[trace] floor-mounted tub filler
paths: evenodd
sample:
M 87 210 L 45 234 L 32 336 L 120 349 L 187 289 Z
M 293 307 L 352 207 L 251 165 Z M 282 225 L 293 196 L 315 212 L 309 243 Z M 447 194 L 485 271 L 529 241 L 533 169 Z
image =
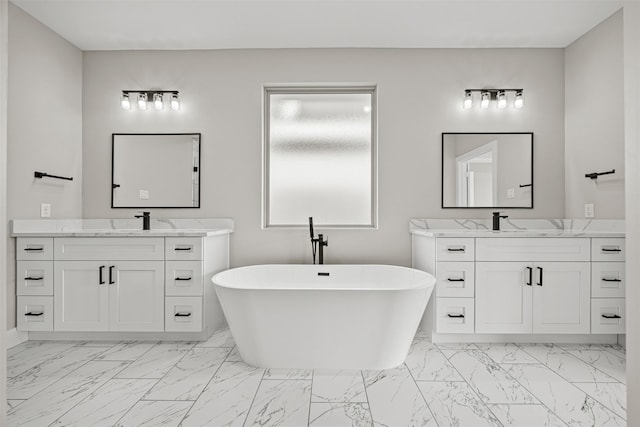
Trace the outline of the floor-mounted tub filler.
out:
M 383 265 L 257 265 L 231 269 L 217 274 L 211 278 L 242 359 L 249 364 L 265 368 L 352 369 L 387 369 L 400 365 L 405 358 L 434 287 L 435 278 L 426 272 L 404 267 Z

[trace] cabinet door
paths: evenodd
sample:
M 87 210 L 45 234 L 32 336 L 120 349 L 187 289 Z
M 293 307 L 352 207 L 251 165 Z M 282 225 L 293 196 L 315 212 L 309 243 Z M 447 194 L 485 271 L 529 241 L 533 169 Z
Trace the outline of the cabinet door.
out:
M 533 333 L 589 333 L 590 329 L 590 263 L 584 262 L 535 262 L 533 306 Z
M 164 331 L 164 261 L 118 261 L 111 262 L 107 273 L 109 285 L 109 330 L 114 331 Z
M 54 331 L 107 331 L 109 326 L 108 317 L 108 279 L 107 274 L 108 266 L 107 262 L 93 261 L 59 261 L 54 263 Z
M 476 262 L 476 304 L 475 308 L 476 322 L 475 329 L 476 333 L 532 333 L 532 285 L 529 284 L 531 264 L 522 262 Z

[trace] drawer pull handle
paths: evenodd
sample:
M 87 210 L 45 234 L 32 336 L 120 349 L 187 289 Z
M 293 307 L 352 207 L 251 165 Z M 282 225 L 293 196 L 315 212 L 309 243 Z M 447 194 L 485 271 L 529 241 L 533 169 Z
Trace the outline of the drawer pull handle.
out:
M 45 313 L 43 312 L 28 312 L 24 314 L 26 315 L 24 316 L 29 316 L 36 317 L 41 316 Z
M 537 284 L 539 286 L 543 286 L 543 268 L 541 267 L 537 267 L 537 268 L 539 271 L 539 280 Z
M 602 252 L 621 252 L 621 249 L 619 248 L 601 248 Z
M 603 314 L 601 315 L 603 318 L 610 319 L 620 319 L 621 317 L 620 315 L 614 314 Z
M 192 280 L 192 277 L 177 277 L 176 276 L 175 281 L 188 281 Z
M 176 247 L 175 246 L 174 251 L 191 251 L 192 249 L 192 247 Z
M 602 278 L 602 281 L 607 282 L 621 282 L 621 279 L 613 278 Z
M 190 317 L 191 315 L 191 313 L 189 312 L 185 313 L 181 312 L 178 312 L 173 316 L 178 317 Z
M 24 248 L 25 251 L 30 252 L 43 252 L 44 250 L 44 248 L 42 247 L 32 247 L 34 248 L 27 247 L 29 248 Z
M 453 314 L 449 313 L 448 312 L 447 317 L 452 318 L 463 318 L 465 317 L 464 314 Z
M 447 251 L 450 252 L 465 252 L 465 248 L 447 248 Z
M 526 282 L 527 287 L 528 286 L 532 286 L 532 277 L 533 271 L 532 267 L 526 267 L 526 268 L 528 271 L 528 282 Z
M 109 266 L 109 284 L 115 284 L 115 281 L 113 281 L 113 271 L 115 267 L 116 266 Z
M 463 278 L 458 278 L 454 279 L 450 278 L 447 278 L 447 281 L 452 282 L 463 282 L 466 280 Z
M 25 277 L 24 280 L 33 281 L 40 281 L 44 279 L 44 277 L 34 277 L 28 276 L 30 277 Z
M 103 276 L 105 266 L 103 265 L 99 267 L 99 284 L 105 284 L 105 282 Z

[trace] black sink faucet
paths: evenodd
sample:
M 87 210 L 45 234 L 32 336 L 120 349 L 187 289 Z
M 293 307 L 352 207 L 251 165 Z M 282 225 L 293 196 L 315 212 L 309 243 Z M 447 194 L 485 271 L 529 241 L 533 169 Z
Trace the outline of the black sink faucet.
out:
M 318 234 L 318 238 L 314 238 L 313 218 L 309 216 L 309 221 L 310 233 L 312 248 L 313 264 L 315 264 L 316 255 L 316 251 L 318 247 L 318 264 L 323 264 L 324 247 L 328 245 L 328 239 L 324 240 L 323 234 Z
M 146 211 L 145 211 L 141 213 L 143 214 L 141 215 L 135 215 L 135 218 L 142 218 L 143 222 L 143 230 L 150 230 L 150 212 Z
M 493 231 L 500 231 L 500 219 L 503 218 L 508 218 L 508 216 L 506 215 L 500 215 L 500 212 L 493 212 L 493 228 L 492 226 Z

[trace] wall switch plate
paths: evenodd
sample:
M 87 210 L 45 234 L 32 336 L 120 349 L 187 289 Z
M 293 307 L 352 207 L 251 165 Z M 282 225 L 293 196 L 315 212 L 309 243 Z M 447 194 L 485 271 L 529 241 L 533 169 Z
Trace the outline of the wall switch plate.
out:
M 47 203 L 41 203 L 40 212 L 40 217 L 43 218 L 47 218 L 51 217 L 51 204 Z
M 588 204 L 584 204 L 584 217 L 587 218 L 593 218 L 594 216 L 594 204 L 590 203 Z
M 139 198 L 144 200 L 148 200 L 149 198 L 149 191 L 147 190 L 141 190 L 143 189 L 139 190 Z
M 508 190 L 507 188 L 507 193 L 506 195 L 507 199 L 511 199 L 515 198 L 515 189 L 513 188 L 509 188 Z

